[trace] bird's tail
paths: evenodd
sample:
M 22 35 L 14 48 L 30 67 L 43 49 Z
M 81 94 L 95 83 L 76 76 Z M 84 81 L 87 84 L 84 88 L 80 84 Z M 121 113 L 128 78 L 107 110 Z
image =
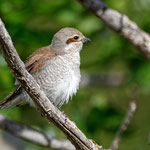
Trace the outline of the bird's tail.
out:
M 20 86 L 17 88 L 11 93 L 1 101 L 0 102 L 0 108 L 9 108 L 15 106 L 21 105 L 22 104 L 26 102 L 22 101 L 19 95 L 21 94 L 22 90 L 23 90 L 21 86 Z

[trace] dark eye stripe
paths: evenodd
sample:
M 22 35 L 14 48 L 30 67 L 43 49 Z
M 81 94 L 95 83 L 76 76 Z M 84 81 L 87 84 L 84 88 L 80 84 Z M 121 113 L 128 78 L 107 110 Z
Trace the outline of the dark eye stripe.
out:
M 72 42 L 77 42 L 78 37 L 76 40 L 74 37 L 69 39 L 66 41 L 66 44 L 68 44 Z

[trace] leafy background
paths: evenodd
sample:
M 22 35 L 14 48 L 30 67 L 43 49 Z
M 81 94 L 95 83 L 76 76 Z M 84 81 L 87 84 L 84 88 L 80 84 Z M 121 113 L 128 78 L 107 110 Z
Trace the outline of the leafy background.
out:
M 100 74 L 104 76 L 108 76 L 116 73 L 123 77 L 122 83 L 111 86 L 110 84 L 101 84 L 83 87 L 78 92 L 68 104 L 61 107 L 61 110 L 65 111 L 68 117 L 75 122 L 78 127 L 83 131 L 88 138 L 93 139 L 99 144 L 106 148 L 110 146 L 114 136 L 128 108 L 129 101 L 134 100 L 137 102 L 137 111 L 128 129 L 123 136 L 120 143 L 120 149 L 125 150 L 145 150 L 150 149 L 148 142 L 148 138 L 150 123 L 150 108 L 149 110 L 150 102 L 150 62 L 130 44 L 116 33 L 111 30 L 96 17 L 86 10 L 75 1 L 63 0 L 59 0 L 55 1 L 51 0 L 0 0 L 0 16 L 4 22 L 11 36 L 15 46 L 21 58 L 25 61 L 28 56 L 36 49 L 43 46 L 49 45 L 54 33 L 63 27 L 67 26 L 76 28 L 92 39 L 92 42 L 85 45 L 81 53 L 81 71 L 91 74 Z M 108 6 L 126 15 L 138 24 L 140 28 L 150 33 L 150 21 L 149 17 L 150 11 L 150 0 L 105 0 Z M 57 129 L 51 123 L 49 124 L 46 119 L 42 118 L 36 110 L 28 105 L 17 108 L 13 108 L 6 110 L 1 110 L 0 113 L 4 114 L 10 118 L 29 125 L 40 130 L 49 135 L 56 136 L 60 138 L 65 138 L 61 131 Z M 7 65 L 0 52 L 0 99 L 2 99 L 15 88 L 14 83 L 15 79 L 13 78 Z M 47 148 L 36 146 L 27 142 L 23 142 L 23 146 L 29 149 L 46 150 Z

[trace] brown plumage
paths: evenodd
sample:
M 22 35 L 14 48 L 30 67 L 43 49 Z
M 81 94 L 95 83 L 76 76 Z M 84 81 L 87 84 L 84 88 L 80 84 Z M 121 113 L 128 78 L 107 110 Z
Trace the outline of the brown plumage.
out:
M 11 93 L 1 101 L 0 102 L 0 107 L 6 106 L 4 105 L 9 102 L 16 97 L 22 92 L 23 89 L 20 84 L 18 88 L 17 88 Z M 18 105 L 20 104 L 15 104 Z
M 56 54 L 51 50 L 50 46 L 47 46 L 43 47 L 39 49 L 30 56 L 27 61 L 25 65 L 26 67 L 26 68 L 30 74 L 32 74 L 41 68 L 46 64 L 47 60 L 51 58 L 56 56 Z M 16 97 L 22 92 L 23 89 L 20 84 L 18 88 L 17 88 L 11 93 L 1 101 L 0 102 L 0 107 L 2 107 L 7 103 L 9 102 Z M 21 102 L 20 104 L 18 103 L 15 105 L 25 104 Z
M 57 55 L 52 51 L 53 50 L 49 47 L 51 46 L 45 46 L 47 47 L 43 47 L 38 50 L 31 55 L 28 59 L 25 65 L 27 70 L 28 70 L 28 72 L 32 74 L 33 73 L 35 72 L 46 64 L 47 60 Z

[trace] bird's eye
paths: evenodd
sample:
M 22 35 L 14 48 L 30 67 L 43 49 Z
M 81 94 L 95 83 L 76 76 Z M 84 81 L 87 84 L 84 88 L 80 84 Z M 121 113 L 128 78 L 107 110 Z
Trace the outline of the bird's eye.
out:
M 79 36 L 74 36 L 75 41 L 76 40 L 79 39 Z
M 74 42 L 78 42 L 79 36 L 75 36 L 71 38 L 70 38 L 66 41 L 66 45 L 67 44 Z

